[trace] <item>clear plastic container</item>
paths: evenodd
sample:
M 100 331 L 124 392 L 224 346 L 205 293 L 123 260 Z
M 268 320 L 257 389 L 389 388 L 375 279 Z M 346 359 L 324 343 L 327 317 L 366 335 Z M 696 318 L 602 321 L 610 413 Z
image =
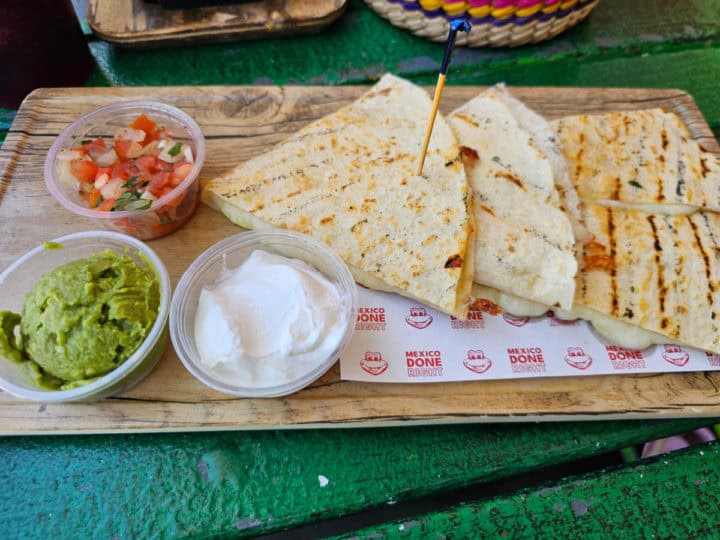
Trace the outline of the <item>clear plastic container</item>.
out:
M 199 380 L 211 388 L 227 394 L 243 397 L 276 397 L 290 394 L 307 386 L 320 377 L 332 367 L 348 344 L 353 333 L 358 310 L 357 287 L 349 270 L 343 261 L 326 246 L 306 235 L 286 230 L 270 229 L 240 233 L 219 242 L 200 255 L 191 265 L 181 278 L 173 298 L 170 314 L 170 333 L 177 355 L 188 370 Z M 237 268 L 256 249 L 305 261 L 336 285 L 342 297 L 342 305 L 338 307 L 344 311 L 346 326 L 342 337 L 336 349 L 328 356 L 320 359 L 312 370 L 289 382 L 273 386 L 254 387 L 238 386 L 221 379 L 201 364 L 195 341 L 195 317 L 200 294 L 203 288 L 215 285 L 221 278 L 224 271 Z
M 157 318 L 146 338 L 134 354 L 114 370 L 88 384 L 67 390 L 47 390 L 39 388 L 25 378 L 16 364 L 0 357 L 0 388 L 23 399 L 47 403 L 94 400 L 114 394 L 138 382 L 149 373 L 167 348 L 168 340 L 167 322 L 171 298 L 171 286 L 167 270 L 155 252 L 142 242 L 126 235 L 104 231 L 92 231 L 72 234 L 51 240 L 63 246 L 57 249 L 48 249 L 42 245 L 35 248 L 21 257 L 0 274 L 0 310 L 9 310 L 20 314 L 26 293 L 30 291 L 42 276 L 62 265 L 75 260 L 88 257 L 105 249 L 113 249 L 116 253 L 128 255 L 139 264 L 153 269 L 158 277 L 160 288 L 160 304 Z
M 199 174 L 205 160 L 205 146 L 203 134 L 197 123 L 187 114 L 179 109 L 162 103 L 150 101 L 127 101 L 106 106 L 84 115 L 67 127 L 58 137 L 49 150 L 44 167 L 44 177 L 49 192 L 65 208 L 77 214 L 91 219 L 97 224 L 107 229 L 128 234 L 144 240 L 160 237 L 175 231 L 189 220 L 199 203 Z M 110 143 L 118 128 L 127 128 L 142 112 L 160 126 L 164 126 L 169 136 L 175 141 L 187 143 L 192 147 L 194 158 L 193 166 L 189 174 L 173 191 L 153 202 L 149 209 L 134 211 L 100 211 L 89 208 L 77 189 L 77 183 L 67 171 L 64 175 L 59 167 L 68 165 L 57 157 L 60 152 L 80 146 L 82 140 L 101 137 Z

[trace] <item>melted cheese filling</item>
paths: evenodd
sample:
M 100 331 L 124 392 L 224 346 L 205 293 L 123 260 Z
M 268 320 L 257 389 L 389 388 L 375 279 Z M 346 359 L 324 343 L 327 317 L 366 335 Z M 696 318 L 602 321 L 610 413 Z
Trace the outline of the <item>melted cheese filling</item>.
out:
M 484 298 L 489 300 L 496 304 L 509 314 L 521 317 L 537 317 L 542 315 L 552 308 L 545 305 L 528 300 L 499 290 L 494 288 L 474 283 L 472 290 L 472 296 L 476 298 Z
M 574 305 L 571 311 L 554 308 L 530 301 L 496 289 L 475 283 L 473 283 L 472 296 L 476 298 L 485 298 L 495 303 L 506 312 L 517 317 L 539 317 L 551 309 L 557 318 L 565 320 L 573 320 L 582 319 L 590 323 L 597 333 L 613 344 L 629 349 L 642 350 L 656 344 L 664 344 L 672 341 L 666 336 L 632 325 L 583 306 Z
M 559 310 L 554 311 L 555 316 L 564 320 L 571 320 L 582 319 L 587 321 L 592 325 L 596 332 L 613 344 L 629 349 L 643 350 L 655 344 L 664 344 L 671 341 L 668 337 L 624 322 L 586 307 L 575 305 L 571 311 Z

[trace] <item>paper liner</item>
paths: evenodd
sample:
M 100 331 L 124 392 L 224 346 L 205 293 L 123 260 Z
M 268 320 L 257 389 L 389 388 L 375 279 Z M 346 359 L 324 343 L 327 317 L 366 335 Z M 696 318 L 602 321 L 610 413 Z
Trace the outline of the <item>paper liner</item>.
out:
M 485 300 L 476 301 L 467 321 L 459 320 L 400 296 L 361 288 L 359 296 L 360 306 L 355 334 L 341 359 L 341 378 L 345 380 L 419 383 L 544 377 L 701 371 L 720 370 L 720 356 L 673 344 L 657 345 L 641 351 L 614 346 L 594 332 L 591 326 L 583 321 L 565 322 L 548 315 L 536 318 L 516 317 L 501 312 L 493 303 Z

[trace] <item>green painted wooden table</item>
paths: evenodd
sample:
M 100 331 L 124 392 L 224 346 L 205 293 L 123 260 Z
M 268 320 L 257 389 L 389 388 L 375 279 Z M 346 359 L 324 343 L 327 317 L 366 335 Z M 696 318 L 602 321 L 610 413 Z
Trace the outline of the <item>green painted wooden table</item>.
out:
M 607 464 L 611 451 L 696 428 L 718 420 L 686 419 L 666 422 L 617 422 L 451 426 L 356 430 L 5 438 L 0 440 L 0 483 L 4 491 L 0 508 L 0 533 L 7 538 L 103 538 L 242 537 L 310 525 L 316 528 L 295 530 L 298 538 L 346 532 L 351 537 L 459 538 L 464 537 L 717 537 L 720 523 L 716 510 L 720 497 L 720 447 L 712 443 L 662 457 L 578 475 L 574 472 Z M 720 72 L 720 0 L 604 0 L 588 22 L 550 43 L 509 51 L 457 50 L 450 80 L 453 84 L 481 84 L 505 81 L 511 84 L 678 87 L 694 95 L 714 130 L 720 129 L 720 98 L 715 88 Z M 442 48 L 394 28 L 355 0 L 341 20 L 324 34 L 294 39 L 128 52 L 89 38 L 98 65 L 88 85 L 249 84 L 333 84 L 370 82 L 386 71 L 394 71 L 420 83 L 433 83 Z M 0 110 L 0 139 L 14 112 Z M 352 523 L 336 519 L 359 512 Z

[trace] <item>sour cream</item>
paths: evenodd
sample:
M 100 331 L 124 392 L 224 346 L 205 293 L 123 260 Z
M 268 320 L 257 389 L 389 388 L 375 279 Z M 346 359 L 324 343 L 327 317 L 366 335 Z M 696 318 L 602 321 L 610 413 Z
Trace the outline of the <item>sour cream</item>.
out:
M 335 285 L 307 263 L 256 249 L 239 267 L 226 272 L 215 286 L 201 290 L 195 322 L 195 341 L 202 366 L 213 375 L 233 385 L 259 387 L 275 386 L 296 380 L 325 362 L 341 341 L 348 322 L 343 298 Z

